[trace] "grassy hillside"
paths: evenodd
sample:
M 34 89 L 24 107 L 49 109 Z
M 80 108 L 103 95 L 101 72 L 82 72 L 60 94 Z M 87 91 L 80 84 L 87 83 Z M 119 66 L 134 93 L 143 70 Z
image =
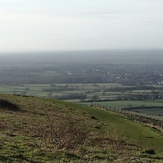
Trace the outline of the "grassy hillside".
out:
M 122 116 L 102 110 L 78 105 L 61 101 L 32 97 L 27 97 L 8 95 L 0 95 L 0 162 L 36 162 L 34 163 L 56 162 L 123 162 L 137 161 L 149 162 L 150 159 L 153 162 L 163 162 L 163 136 L 153 130 L 135 122 L 133 122 Z

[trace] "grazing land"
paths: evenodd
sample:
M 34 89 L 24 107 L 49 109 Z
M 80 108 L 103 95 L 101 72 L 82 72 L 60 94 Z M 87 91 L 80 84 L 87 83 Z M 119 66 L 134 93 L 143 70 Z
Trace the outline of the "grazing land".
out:
M 99 109 L 56 100 L 44 98 L 28 97 L 13 95 L 1 95 L 0 96 L 0 129 L 0 158 L 1 162 L 34 162 L 39 163 L 60 161 L 61 163 L 66 161 L 71 162 L 114 162 L 129 162 L 132 160 L 139 160 L 145 162 L 153 161 L 151 162 L 161 163 L 163 160 L 163 136 L 150 128 L 130 120 L 120 115 Z

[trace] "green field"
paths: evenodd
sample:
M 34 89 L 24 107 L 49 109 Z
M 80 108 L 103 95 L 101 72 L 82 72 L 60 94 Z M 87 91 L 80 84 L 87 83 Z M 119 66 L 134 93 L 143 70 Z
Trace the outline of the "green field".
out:
M 110 161 L 123 162 L 123 159 L 127 159 L 138 158 L 144 162 L 149 161 L 160 163 L 163 161 L 163 136 L 154 130 L 143 125 L 130 120 L 117 114 L 91 107 L 86 107 L 72 103 L 50 99 L 31 97 L 27 97 L 8 95 L 0 95 L 0 99 L 6 100 L 13 104 L 17 104 L 17 107 L 2 107 L 2 103 L 0 103 L 0 128 L 3 128 L 0 131 L 0 162 L 22 162 L 23 160 L 29 162 L 29 160 L 40 163 L 56 161 L 59 159 L 64 162 L 65 161 L 72 162 L 82 159 L 86 162 L 88 158 L 91 158 L 92 162 L 99 162 L 103 163 L 108 160 Z M 149 154 L 148 151 L 153 150 L 155 154 Z
M 95 102 L 95 104 L 100 105 L 102 105 L 108 107 L 118 109 L 127 108 L 131 107 L 129 108 L 136 107 L 163 107 L 163 100 L 147 101 L 142 101 L 132 100 L 130 101 L 113 101 L 99 102 Z M 89 102 L 87 103 L 82 103 L 84 104 L 91 105 L 91 103 Z
M 114 87 L 118 87 L 122 86 L 120 84 L 108 83 L 102 83 L 96 84 L 92 83 L 88 84 L 82 84 L 78 83 L 80 84 L 56 84 L 54 85 L 58 88 L 63 87 L 68 85 L 69 86 L 75 87 L 75 89 L 71 90 L 52 91 L 51 93 L 51 97 L 66 95 L 70 94 L 79 93 L 83 93 L 87 95 L 87 99 L 89 99 L 96 94 L 102 99 L 107 98 L 113 98 L 120 94 L 120 93 L 111 92 L 107 92 L 103 93 L 103 89 L 105 88 L 105 89 Z M 17 86 L 11 85 L 10 86 L 4 85 L 0 85 L 0 92 L 3 93 L 14 94 L 19 94 L 32 96 L 43 97 L 48 97 L 49 91 L 45 91 L 45 89 L 49 89 L 54 87 L 50 84 L 22 84 Z M 77 100 L 80 101 L 80 99 Z
M 133 96 L 138 96 L 142 94 L 146 95 L 148 97 L 152 96 L 157 91 L 153 90 L 147 90 L 140 89 L 136 90 L 132 87 L 128 85 L 124 85 L 113 83 L 79 83 L 77 84 L 32 84 L 10 85 L 0 85 L 0 92 L 2 93 L 13 94 L 17 94 L 30 96 L 43 97 L 58 99 L 64 100 L 66 101 L 73 102 L 86 105 L 91 105 L 91 103 L 95 101 L 95 104 L 107 107 L 113 109 L 120 109 L 137 107 L 141 107 L 142 109 L 148 107 L 163 107 L 163 101 L 161 100 L 150 100 L 152 99 L 146 100 L 147 99 L 133 100 L 129 98 Z M 144 114 L 148 114 L 150 113 L 155 118 L 159 119 L 163 119 L 162 113 L 159 112 L 159 110 L 154 109 L 149 112 L 146 108 L 145 112 L 142 110 L 136 111 Z M 160 88 L 161 91 L 161 87 L 157 85 L 150 85 L 156 88 Z M 128 89 L 131 88 L 135 90 L 129 90 L 123 91 L 124 87 Z M 121 97 L 127 97 L 123 100 L 119 100 L 119 97 L 120 98 L 124 99 Z M 95 95 L 98 98 L 94 99 Z M 86 102 L 88 101 L 93 101 L 91 102 Z M 81 94 L 81 99 L 80 97 Z M 85 97 L 82 96 L 84 95 Z M 99 102 L 102 101 L 104 102 Z
M 161 108 L 156 108 L 152 107 L 154 108 L 144 108 L 136 109 L 132 109 L 132 111 L 136 112 L 140 113 L 138 112 L 150 115 L 161 116 L 163 116 L 163 107 Z
M 66 95 L 78 93 L 83 93 L 87 96 L 85 100 L 86 101 L 91 100 L 94 95 L 97 95 L 100 100 L 116 100 L 121 97 L 121 99 L 124 95 L 126 99 L 128 96 L 145 94 L 143 95 L 151 95 L 151 90 L 139 90 L 141 89 L 135 90 L 123 90 L 124 88 L 128 89 L 132 86 L 127 85 L 123 85 L 114 83 L 88 83 L 82 84 L 84 83 L 79 83 L 77 84 L 31 84 L 11 85 L 0 85 L 0 91 L 1 93 L 18 94 L 33 96 L 42 97 L 49 97 L 49 93 L 50 93 L 50 97 L 62 96 L 63 94 Z M 78 102 L 82 99 L 78 98 Z M 154 86 L 157 88 L 160 86 Z M 53 91 L 54 87 L 56 89 Z M 68 99 L 71 100 L 71 99 L 72 98 Z
M 102 106 L 108 109 L 114 109 L 118 111 L 119 110 L 123 109 L 127 109 L 129 108 L 131 113 L 149 117 L 156 119 L 163 120 L 163 101 L 161 100 L 149 101 L 139 101 L 133 100 L 135 101 L 115 101 L 97 102 L 94 103 L 90 102 L 85 103 L 85 102 L 79 104 L 83 105 L 87 105 L 89 106 L 93 104 L 96 106 Z M 135 109 L 136 106 L 139 109 Z

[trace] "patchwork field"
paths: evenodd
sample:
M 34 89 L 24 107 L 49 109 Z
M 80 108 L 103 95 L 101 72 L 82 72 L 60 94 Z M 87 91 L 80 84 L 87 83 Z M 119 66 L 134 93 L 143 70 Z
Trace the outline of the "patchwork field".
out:
M 146 89 L 141 88 L 133 86 L 113 83 L 88 83 L 80 84 L 82 83 L 79 83 L 75 84 L 31 84 L 9 85 L 0 85 L 0 93 L 16 94 L 32 96 L 43 97 L 60 98 L 64 100 L 68 100 L 70 101 L 76 99 L 76 101 L 95 101 L 106 100 L 104 101 L 111 100 L 137 100 L 142 100 L 151 99 L 155 98 L 156 94 L 156 93 L 160 93 L 161 95 L 161 92 L 157 92 L 158 91 L 162 91 L 162 89 L 161 85 L 156 85 L 144 86 Z
M 157 90 L 161 89 L 161 85 L 154 85 L 148 86 L 149 88 L 145 90 L 139 89 L 136 90 L 136 87 L 131 86 L 112 83 L 92 83 L 82 84 L 32 84 L 10 85 L 0 85 L 0 93 L 15 94 L 26 96 L 31 96 L 51 98 L 59 99 L 71 102 L 79 103 L 80 104 L 89 106 L 93 103 L 109 108 L 114 109 L 124 109 L 129 108 L 133 111 L 137 113 L 143 114 L 148 116 L 151 115 L 151 117 L 158 119 L 163 119 L 163 115 L 162 111 L 163 105 L 163 100 L 152 100 L 151 97 L 155 96 L 155 92 L 153 89 L 154 88 Z M 141 99 L 144 97 L 148 99 Z M 151 86 L 153 90 L 150 90 Z M 138 107 L 138 109 L 134 107 Z

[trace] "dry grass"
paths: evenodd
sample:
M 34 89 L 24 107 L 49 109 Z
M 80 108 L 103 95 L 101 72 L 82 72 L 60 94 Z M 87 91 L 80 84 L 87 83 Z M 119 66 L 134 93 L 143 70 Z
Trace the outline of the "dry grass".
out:
M 128 163 L 133 158 L 140 156 L 140 148 L 137 146 L 131 143 L 129 137 L 118 132 L 116 129 L 112 130 L 112 126 L 100 120 L 85 110 L 78 109 L 71 105 L 61 103 L 56 101 L 52 101 L 31 97 L 26 97 L 6 95 L 0 95 L 0 99 L 9 101 L 11 103 L 17 105 L 21 109 L 17 112 L 0 108 L 0 162 L 14 162 L 12 163 L 26 162 L 40 163 L 49 162 L 76 162 L 80 163 L 91 162 L 104 162 L 108 163 L 115 162 L 122 162 L 126 159 Z

